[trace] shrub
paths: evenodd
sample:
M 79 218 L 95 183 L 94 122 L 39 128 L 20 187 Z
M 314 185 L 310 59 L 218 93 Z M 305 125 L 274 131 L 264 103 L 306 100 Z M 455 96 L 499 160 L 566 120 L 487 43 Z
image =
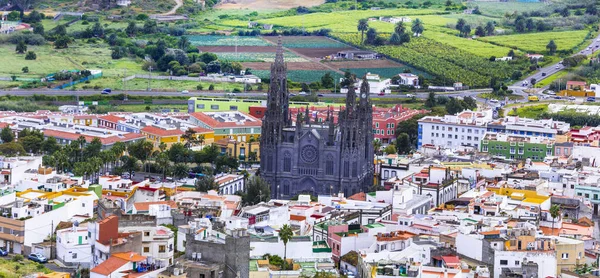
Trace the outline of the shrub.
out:
M 32 51 L 28 51 L 25 57 L 26 60 L 36 60 L 37 58 L 37 57 L 36 53 Z
M 12 261 L 14 262 L 18 262 L 23 260 L 25 258 L 22 255 L 18 254 L 14 256 L 13 255 Z

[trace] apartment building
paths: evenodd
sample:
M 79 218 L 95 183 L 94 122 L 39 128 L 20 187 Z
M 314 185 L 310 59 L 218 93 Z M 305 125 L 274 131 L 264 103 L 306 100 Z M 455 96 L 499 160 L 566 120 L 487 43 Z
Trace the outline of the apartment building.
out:
M 542 161 L 545 157 L 554 155 L 555 147 L 555 140 L 547 137 L 522 135 L 502 134 L 488 131 L 482 139 L 479 147 L 479 151 L 493 156 L 502 157 L 506 159 L 517 160 L 524 160 L 529 159 L 532 161 Z
M 468 146 L 477 148 L 487 129 L 486 124 L 492 120 L 492 110 L 484 110 L 479 112 L 469 111 L 464 111 L 456 115 L 447 115 L 443 117 L 435 116 L 428 116 L 423 118 L 418 121 L 418 139 L 417 148 L 420 149 L 425 145 L 433 145 L 453 149 Z

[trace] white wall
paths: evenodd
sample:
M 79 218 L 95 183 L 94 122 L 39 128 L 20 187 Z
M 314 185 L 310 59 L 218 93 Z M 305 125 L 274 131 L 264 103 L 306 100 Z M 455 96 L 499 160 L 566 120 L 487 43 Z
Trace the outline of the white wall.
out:
M 525 257 L 530 262 L 534 262 L 538 264 L 538 272 L 537 277 L 556 277 L 557 261 L 554 252 L 543 252 L 537 251 L 529 252 L 519 251 L 521 252 L 507 251 L 495 251 L 494 262 L 494 278 L 499 278 L 503 267 L 520 267 Z M 500 265 L 500 260 L 507 260 L 508 265 Z M 518 266 L 516 264 L 516 262 L 520 262 Z M 458 244 L 458 237 L 457 242 Z
M 421 122 L 418 124 L 422 126 L 422 144 L 431 144 L 445 148 L 453 149 L 467 144 L 471 146 L 479 145 L 481 140 L 486 132 L 486 128 L 482 126 L 462 126 L 453 124 Z M 448 127 L 452 127 L 452 131 L 448 131 Z M 452 134 L 451 138 L 449 138 L 448 134 Z M 436 127 L 439 126 L 439 129 Z
M 482 240 L 475 237 L 476 236 L 461 234 L 463 233 L 458 233 L 456 239 L 456 245 L 457 253 L 463 255 L 467 256 L 476 260 L 482 261 L 483 256 L 482 251 L 483 244 Z
M 56 251 L 57 253 L 57 257 L 59 258 L 64 262 L 76 264 L 80 264 L 84 267 L 90 267 L 92 260 L 91 245 L 87 244 L 75 246 L 67 246 L 61 243 L 57 243 Z M 74 254 L 76 254 L 76 258 L 72 258 Z
M 303 261 L 304 260 L 324 258 L 331 258 L 331 252 L 327 253 L 312 253 L 312 241 L 289 241 L 287 245 L 287 258 Z M 250 257 L 258 257 L 262 256 L 266 254 L 277 255 L 283 258 L 284 256 L 284 243 L 280 240 L 277 242 L 250 241 Z

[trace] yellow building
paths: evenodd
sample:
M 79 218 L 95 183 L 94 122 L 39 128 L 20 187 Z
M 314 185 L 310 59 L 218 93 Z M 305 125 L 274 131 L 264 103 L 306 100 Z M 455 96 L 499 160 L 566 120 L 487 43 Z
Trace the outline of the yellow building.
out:
M 243 161 L 260 161 L 260 146 L 258 141 L 252 142 L 242 142 L 227 138 L 223 138 L 215 142 L 215 144 L 221 151 L 221 153 L 226 153 L 231 156 L 235 157 Z
M 195 133 L 194 132 L 194 137 L 198 144 L 202 146 L 209 145 L 215 142 L 214 137 L 214 132 L 213 130 L 200 127 L 193 127 L 195 128 L 191 128 Z
M 229 111 L 227 112 L 199 112 L 191 113 L 189 120 L 191 123 L 200 127 L 214 131 L 214 141 L 216 142 L 225 138 L 237 140 L 239 142 L 247 142 L 260 139 L 262 121 L 246 113 L 238 111 Z
M 557 268 L 557 276 L 560 276 L 563 269 L 567 269 L 573 271 L 578 264 L 582 264 L 586 263 L 585 256 L 584 241 L 563 237 L 553 237 L 556 239 L 555 248 L 556 252 Z
M 153 143 L 155 148 L 158 148 L 161 143 L 165 143 L 168 149 L 175 143 L 183 143 L 183 139 L 182 136 L 184 132 L 177 128 L 171 129 L 165 129 L 153 126 L 146 126 L 140 130 L 142 135 L 143 134 L 147 139 Z

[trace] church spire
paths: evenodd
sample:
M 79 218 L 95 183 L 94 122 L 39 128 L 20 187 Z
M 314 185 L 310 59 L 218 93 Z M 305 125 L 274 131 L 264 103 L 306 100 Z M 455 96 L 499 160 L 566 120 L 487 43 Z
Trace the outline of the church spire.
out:
M 275 64 L 276 65 L 283 65 L 284 63 L 283 52 L 282 37 L 280 36 L 279 35 L 278 39 L 276 51 Z
M 368 81 L 367 76 L 365 75 L 362 80 L 362 82 L 360 90 L 360 105 L 363 107 L 369 105 L 370 107 L 370 87 Z
M 353 111 L 356 103 L 356 94 L 354 86 L 354 79 L 353 81 L 352 79 L 351 84 L 348 85 L 348 89 L 346 99 L 346 110 L 351 113 L 352 109 Z

